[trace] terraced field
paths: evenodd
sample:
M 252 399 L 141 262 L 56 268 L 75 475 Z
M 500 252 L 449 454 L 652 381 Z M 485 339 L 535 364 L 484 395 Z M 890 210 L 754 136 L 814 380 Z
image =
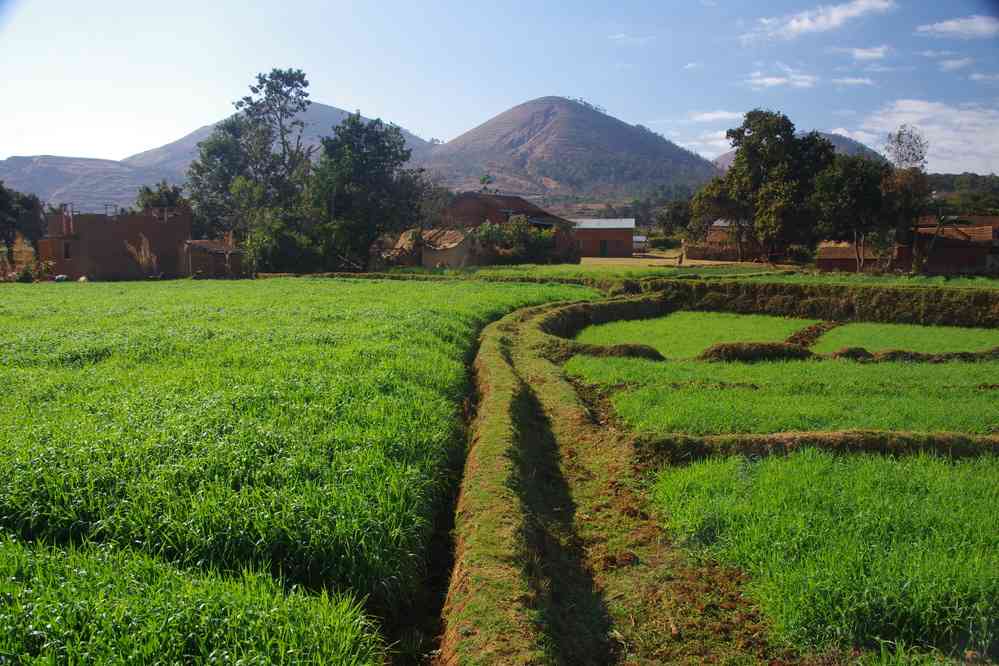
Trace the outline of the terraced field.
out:
M 165 661 L 204 661 L 365 663 L 381 661 L 388 648 L 371 617 L 391 624 L 422 593 L 433 526 L 452 492 L 464 442 L 462 409 L 470 391 L 467 369 L 480 328 L 514 308 L 558 299 L 591 297 L 594 292 L 575 286 L 283 279 L 266 281 L 4 286 L 0 312 L 0 383 L 5 387 L 0 409 L 0 568 L 4 598 L 0 653 L 22 660 L 100 660 L 110 655 L 158 655 Z
M 835 322 L 818 326 L 811 320 L 705 312 L 677 312 L 658 318 L 607 323 L 584 328 L 575 339 L 590 344 L 646 344 L 658 349 L 666 360 L 575 355 L 565 366 L 566 373 L 605 395 L 614 418 L 649 444 L 660 460 L 682 460 L 681 445 L 689 451 L 685 465 L 654 465 L 648 501 L 668 534 L 696 561 L 737 568 L 750 576 L 745 587 L 770 622 L 772 639 L 804 653 L 841 648 L 885 649 L 905 661 L 929 656 L 996 655 L 999 600 L 999 370 L 997 329 Z M 708 345 L 720 342 L 757 350 L 751 362 L 720 362 Z M 882 355 L 829 356 L 843 347 L 863 348 Z M 765 455 L 768 447 L 794 445 L 789 456 Z M 957 460 L 951 443 L 972 438 Z M 846 453 L 851 449 L 876 451 L 892 445 L 892 453 Z M 902 433 L 908 444 L 888 444 Z

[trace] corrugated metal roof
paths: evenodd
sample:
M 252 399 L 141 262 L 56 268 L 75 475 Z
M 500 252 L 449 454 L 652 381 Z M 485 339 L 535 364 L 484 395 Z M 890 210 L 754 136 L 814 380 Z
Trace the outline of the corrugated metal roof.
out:
M 598 219 L 590 218 L 574 218 L 569 220 L 574 223 L 577 229 L 635 229 L 635 218 Z
M 648 240 L 646 235 L 634 235 L 633 237 L 633 241 L 636 242 L 645 242 Z

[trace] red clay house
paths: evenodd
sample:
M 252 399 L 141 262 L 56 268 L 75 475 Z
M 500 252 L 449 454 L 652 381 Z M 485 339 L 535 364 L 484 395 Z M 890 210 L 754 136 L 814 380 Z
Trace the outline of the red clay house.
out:
M 182 209 L 156 209 L 137 213 L 116 215 L 74 213 L 70 210 L 47 216 L 48 229 L 46 237 L 39 240 L 39 259 L 52 263 L 53 274 L 67 276 L 72 279 L 83 277 L 100 280 L 118 280 L 139 279 L 151 276 L 174 277 L 187 274 L 183 255 L 185 243 L 190 239 L 192 219 L 190 211 Z
M 605 219 L 580 218 L 571 220 L 575 225 L 575 233 L 580 255 L 584 257 L 632 257 L 634 249 L 635 220 L 631 218 Z

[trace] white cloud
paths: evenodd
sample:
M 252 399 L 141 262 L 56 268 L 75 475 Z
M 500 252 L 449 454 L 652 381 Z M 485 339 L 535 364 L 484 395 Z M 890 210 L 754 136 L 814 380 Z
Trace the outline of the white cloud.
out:
M 694 61 L 696 62 L 689 62 L 682 68 L 685 70 L 691 70 L 698 69 L 702 67 L 702 63 Z
M 973 64 L 974 60 L 971 58 L 962 58 L 958 59 L 948 59 L 940 61 L 939 65 L 941 71 L 950 72 L 967 67 Z
M 891 66 L 879 64 L 872 64 L 865 67 L 863 71 L 877 73 L 883 73 L 901 71 L 910 71 L 916 68 L 912 66 Z
M 840 47 L 832 49 L 834 52 L 850 54 L 854 60 L 859 61 L 881 60 L 889 53 L 890 49 L 886 44 L 878 47 L 862 48 L 846 48 Z
M 725 130 L 709 132 L 702 133 L 694 137 L 686 138 L 676 136 L 670 137 L 674 142 L 686 148 L 709 158 L 713 158 L 731 150 L 731 144 L 725 135 Z
M 999 173 L 999 108 L 976 104 L 953 105 L 922 100 L 904 99 L 892 102 L 864 119 L 853 133 L 836 131 L 879 148 L 877 139 L 885 137 L 904 123 L 917 127 L 929 141 L 928 166 L 930 171 L 948 173 L 970 171 L 982 174 Z
M 924 57 L 935 58 L 939 58 L 952 56 L 956 56 L 958 54 L 954 51 L 942 50 L 925 50 L 918 53 Z
M 816 8 L 785 16 L 758 19 L 755 29 L 741 36 L 744 41 L 752 41 L 762 39 L 793 39 L 805 34 L 830 31 L 841 27 L 849 21 L 870 14 L 879 14 L 887 12 L 896 7 L 895 0 L 852 0 L 846 3 L 835 5 L 822 5 Z
M 650 44 L 656 37 L 649 35 L 635 35 L 627 33 L 617 33 L 608 36 L 608 39 L 617 44 L 632 46 L 644 46 Z
M 916 34 L 927 36 L 967 39 L 988 38 L 999 36 L 999 18 L 992 16 L 972 15 L 967 17 L 948 20 L 932 24 L 928 24 L 917 27 Z
M 860 85 L 874 86 L 875 82 L 869 78 L 851 77 L 846 77 L 844 78 L 836 78 L 832 79 L 833 83 L 840 86 L 862 86 Z
M 973 81 L 984 82 L 999 82 L 999 74 L 994 74 L 974 73 L 970 75 L 969 79 Z
M 781 74 L 766 74 L 759 70 L 751 73 L 745 81 L 754 89 L 759 90 L 776 87 L 788 86 L 794 88 L 812 88 L 818 81 L 818 76 L 804 73 L 781 63 L 776 63 Z
M 722 111 L 710 111 L 708 112 L 691 112 L 687 117 L 694 122 L 704 122 L 706 123 L 724 121 L 742 120 L 744 114 L 740 112 Z

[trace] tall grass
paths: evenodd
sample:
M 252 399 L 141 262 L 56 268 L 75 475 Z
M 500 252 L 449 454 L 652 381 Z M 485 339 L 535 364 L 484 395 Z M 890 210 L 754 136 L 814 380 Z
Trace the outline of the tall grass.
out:
M 773 620 L 779 636 L 796 645 L 812 647 L 830 643 L 872 645 L 879 641 L 937 647 L 950 651 L 968 648 L 996 655 L 999 639 L 999 461 L 994 457 L 955 462 L 923 455 L 894 460 L 871 455 L 839 456 L 808 449 L 787 457 L 771 457 L 753 463 L 740 458 L 715 459 L 661 472 L 653 493 L 669 529 L 696 553 L 744 568 L 753 578 L 750 590 Z
M 577 337 L 580 342 L 601 345 L 611 345 L 627 343 L 641 343 L 655 347 L 665 358 L 692 358 L 716 343 L 745 341 L 760 342 L 777 342 L 785 339 L 797 331 L 817 322 L 816 320 L 794 319 L 763 315 L 746 315 L 717 312 L 677 312 L 663 317 L 645 320 L 619 321 L 590 326 L 581 331 Z
M 655 362 L 637 359 L 576 357 L 566 365 L 568 372 L 594 384 L 626 387 L 612 395 L 613 406 L 622 418 L 636 430 L 659 434 L 675 432 L 697 435 L 864 429 L 926 432 L 945 431 L 979 434 L 999 433 L 999 400 L 995 386 L 999 372 L 998 362 L 926 364 L 901 362 L 866 364 L 845 360 L 782 361 L 755 363 L 713 363 L 693 361 Z
M 863 347 L 872 352 L 886 350 L 903 350 L 935 354 L 951 352 L 977 352 L 999 347 L 999 330 L 993 329 L 946 326 L 924 326 L 900 324 L 850 323 L 830 330 L 819 339 L 813 350 L 820 353 L 830 353 L 846 347 Z
M 433 519 L 453 481 L 448 472 L 463 449 L 461 410 L 469 389 L 466 368 L 480 327 L 511 309 L 556 299 L 590 297 L 591 290 L 561 285 L 349 281 L 284 279 L 264 281 L 5 286 L 0 308 L 0 387 L 0 526 L 22 539 L 62 545 L 95 542 L 144 551 L 179 565 L 238 574 L 247 567 L 277 573 L 294 584 L 345 590 L 386 610 L 410 595 L 422 581 Z
M 271 576 L 247 573 L 233 580 L 179 570 L 145 555 L 104 547 L 63 550 L 25 545 L 5 535 L 0 538 L 0 662 L 83 663 L 262 663 L 361 664 L 382 663 L 384 648 L 359 605 L 346 596 L 287 592 Z

